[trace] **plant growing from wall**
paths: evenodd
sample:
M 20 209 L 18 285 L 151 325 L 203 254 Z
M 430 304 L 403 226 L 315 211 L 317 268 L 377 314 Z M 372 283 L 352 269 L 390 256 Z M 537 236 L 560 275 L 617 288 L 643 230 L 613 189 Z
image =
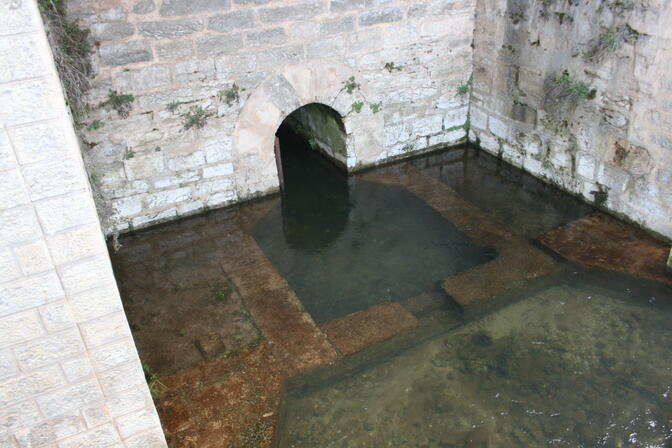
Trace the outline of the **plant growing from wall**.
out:
M 240 92 L 244 90 L 239 88 L 234 82 L 231 87 L 227 89 L 220 90 L 217 95 L 220 101 L 224 101 L 230 107 L 234 102 L 238 104 L 240 97 Z
M 594 196 L 594 204 L 599 207 L 605 207 L 608 199 L 609 188 L 599 183 L 597 183 L 598 190 L 589 192 Z
M 356 82 L 355 78 L 356 77 L 352 76 L 347 79 L 349 80 L 344 81 L 342 90 L 345 90 L 348 94 L 352 94 L 354 90 L 359 90 L 360 88 L 360 84 Z
M 401 71 L 403 67 L 404 66 L 396 66 L 394 62 L 388 62 L 384 65 L 384 69 L 385 69 L 390 73 L 392 73 L 394 71 Z
M 127 147 L 124 152 L 122 158 L 124 159 L 122 160 L 127 160 L 131 159 L 135 156 L 135 152 L 129 148 Z
M 379 103 L 370 103 L 369 106 L 370 110 L 375 114 L 379 112 L 382 108 L 382 102 L 377 102 Z
M 370 109 L 374 114 L 380 112 L 382 109 L 382 102 L 372 103 L 368 101 L 364 95 L 360 91 L 359 95 L 363 97 L 363 101 L 361 100 L 357 100 L 352 103 L 350 111 L 348 113 L 354 112 L 359 114 L 362 110 L 364 105 L 368 104 Z M 351 95 L 355 90 L 359 91 L 361 86 L 356 80 L 354 76 L 350 76 L 347 80 L 343 82 L 343 86 L 339 92 L 339 96 L 344 91 Z M 332 105 L 333 108 L 333 102 Z
M 169 112 L 174 113 L 182 103 L 177 101 L 173 101 L 167 105 L 166 108 Z
M 182 114 L 184 130 L 188 130 L 192 128 L 199 129 L 203 128 L 206 124 L 208 119 L 214 114 L 204 109 L 200 106 L 190 106 L 189 110 Z
M 571 23 L 575 20 L 574 19 L 570 14 L 563 12 L 554 12 L 555 16 L 558 21 L 561 25 L 564 23 Z
M 608 54 L 615 52 L 625 43 L 635 43 L 642 34 L 627 24 L 624 25 L 609 29 L 603 32 L 595 39 L 591 43 L 591 49 L 584 54 L 584 59 L 589 61 L 598 62 L 604 58 Z
M 514 11 L 509 14 L 509 17 L 514 25 L 516 25 L 521 22 L 525 20 L 525 17 L 523 11 Z
M 103 121 L 99 120 L 94 120 L 94 121 L 90 123 L 87 127 L 88 130 L 90 130 L 94 131 L 99 129 L 103 127 L 105 123 Z
M 473 74 L 471 74 L 467 81 L 458 85 L 456 91 L 456 95 L 459 97 L 464 97 L 470 93 L 472 88 L 473 80 Z
M 65 0 L 38 0 L 38 6 L 44 21 L 47 34 L 58 73 L 64 89 L 67 103 L 72 113 L 75 122 L 79 122 L 86 114 L 85 96 L 91 87 L 92 66 L 90 60 L 91 46 L 88 40 L 89 31 L 83 29 L 74 21 L 67 20 Z
M 105 108 L 110 108 L 116 111 L 121 118 L 127 118 L 132 110 L 132 104 L 135 98 L 132 94 L 127 94 L 119 93 L 115 90 L 109 89 L 107 100 L 99 103 L 98 107 Z
M 590 88 L 587 84 L 572 77 L 567 70 L 563 70 L 551 76 L 546 81 L 544 87 L 544 107 L 547 113 L 557 118 L 560 115 L 564 113 L 571 113 L 581 101 L 589 100 L 595 97 L 596 91 Z

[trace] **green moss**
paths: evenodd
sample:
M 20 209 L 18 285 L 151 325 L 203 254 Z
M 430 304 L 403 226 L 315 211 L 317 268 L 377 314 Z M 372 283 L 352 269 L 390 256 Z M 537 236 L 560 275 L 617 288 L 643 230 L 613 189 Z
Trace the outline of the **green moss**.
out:
M 364 102 L 360 101 L 356 101 L 351 104 L 351 110 L 357 113 L 361 113 Z

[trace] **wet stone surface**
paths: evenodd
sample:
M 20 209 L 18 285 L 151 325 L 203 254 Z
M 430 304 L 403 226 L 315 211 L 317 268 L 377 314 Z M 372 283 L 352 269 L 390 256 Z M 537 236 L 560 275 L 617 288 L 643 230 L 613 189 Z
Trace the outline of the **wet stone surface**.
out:
M 647 293 L 643 290 L 628 293 L 572 284 L 570 279 L 564 285 L 546 288 L 516 303 L 362 371 L 336 381 L 308 394 L 288 393 L 279 437 L 280 447 L 357 447 L 380 446 L 470 447 L 547 446 L 571 447 L 668 446 L 672 438 L 672 369 L 668 363 L 672 352 L 672 306 L 632 300 L 633 296 Z
M 240 294 L 218 262 L 218 252 L 203 218 L 195 218 L 179 225 L 172 231 L 160 228 L 122 239 L 122 250 L 112 257 L 116 277 L 121 287 L 124 306 L 142 362 L 161 375 L 171 374 L 194 366 L 205 358 L 233 351 L 257 342 L 260 335 Z
M 158 374 L 163 386 L 155 400 L 169 446 L 183 448 L 301 446 L 412 446 L 435 447 L 557 446 L 664 446 L 671 438 L 670 324 L 672 295 L 668 285 L 605 274 L 597 284 L 580 268 L 557 259 L 531 239 L 587 214 L 585 206 L 564 202 L 563 195 L 474 150 L 458 149 L 362 173 L 350 179 L 326 176 L 316 167 L 298 184 L 285 186 L 287 195 L 244 204 L 125 236 L 113 262 L 124 305 L 142 361 Z M 297 284 L 268 250 L 279 239 L 299 257 L 309 254 L 315 265 L 355 221 L 374 228 L 363 236 L 376 239 L 375 225 L 390 226 L 405 219 L 401 211 L 386 220 L 385 210 L 352 221 L 351 186 L 358 182 L 415 197 L 442 228 L 447 222 L 453 235 L 469 241 L 481 256 L 483 248 L 492 248 L 495 256 L 444 274 L 434 272 L 418 287 L 395 286 L 392 299 L 341 294 L 334 309 L 334 295 L 316 295 L 312 310 Z M 323 264 L 335 281 L 331 286 L 358 292 L 348 284 L 370 286 L 355 277 L 369 270 L 352 270 L 353 261 L 343 249 L 342 264 Z M 368 263 L 389 262 L 383 250 Z M 522 198 L 523 207 L 507 199 L 509 194 Z M 515 219 L 507 221 L 507 207 L 515 207 Z M 401 264 L 406 258 L 398 254 L 390 258 Z M 313 276 L 315 268 L 299 262 Z M 321 307 L 328 312 L 316 323 Z M 324 189 L 333 199 L 324 203 Z M 401 246 L 405 243 L 392 240 L 385 243 Z M 480 180 L 486 184 L 478 194 Z
M 542 243 L 570 260 L 589 265 L 672 284 L 672 272 L 666 268 L 667 256 L 671 254 L 668 245 L 656 240 L 649 235 L 642 231 L 601 213 L 596 213 L 590 216 L 572 222 L 562 227 L 544 234 L 539 238 Z

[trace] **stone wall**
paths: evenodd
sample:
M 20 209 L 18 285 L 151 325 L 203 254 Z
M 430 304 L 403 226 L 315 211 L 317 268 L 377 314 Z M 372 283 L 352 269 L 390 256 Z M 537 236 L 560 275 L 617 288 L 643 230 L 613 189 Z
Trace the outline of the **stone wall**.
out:
M 513 164 L 638 223 L 672 239 L 672 41 L 672 10 L 664 0 L 583 1 L 555 0 L 478 0 L 476 7 L 474 70 L 470 139 Z
M 35 2 L 31 0 L 0 1 L 0 197 L 0 447 L 55 447 L 164 447 L 165 442 L 122 307 L 76 139 Z
M 468 79 L 472 71 L 473 5 L 470 0 L 254 0 L 107 0 L 70 0 L 69 14 L 87 28 L 98 45 L 94 58 L 97 73 L 90 103 L 103 102 L 110 89 L 135 96 L 129 118 L 123 118 L 109 108 L 94 108 L 82 131 L 90 147 L 84 151 L 91 176 L 113 218 L 108 229 L 130 230 L 275 191 L 279 185 L 273 155 L 273 134 L 284 118 L 302 105 L 317 102 L 333 107 L 343 118 L 347 134 L 347 168 L 357 169 L 439 145 L 464 141 L 469 99 L 455 95 L 457 86 Z M 197 112 L 206 118 L 196 125 L 186 130 L 185 119 Z

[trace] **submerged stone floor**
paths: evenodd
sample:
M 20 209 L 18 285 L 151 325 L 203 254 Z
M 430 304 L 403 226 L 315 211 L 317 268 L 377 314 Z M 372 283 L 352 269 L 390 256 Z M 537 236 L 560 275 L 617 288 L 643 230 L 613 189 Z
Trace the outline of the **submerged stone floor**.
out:
M 400 185 L 429 205 L 476 244 L 497 250 L 495 259 L 446 277 L 441 288 L 395 301 L 389 301 L 318 324 L 306 310 L 299 297 L 253 237 L 253 227 L 279 205 L 278 197 L 221 210 L 123 237 L 121 251 L 112 257 L 127 314 L 141 359 L 161 380 L 155 400 L 170 447 L 270 447 L 276 437 L 280 406 L 287 382 L 318 372 L 328 375 L 336 366 L 357 365 L 359 358 L 373 359 L 376 347 L 387 351 L 387 341 L 414 341 L 441 333 L 482 315 L 494 303 L 506 303 L 519 288 L 542 286 L 547 279 L 563 274 L 567 265 L 533 242 L 533 238 L 585 215 L 589 210 L 581 204 L 543 216 L 544 221 L 528 226 L 500 222 L 506 215 L 501 206 L 479 208 L 460 191 L 465 186 L 454 183 L 467 178 L 468 170 L 478 168 L 478 174 L 504 169 L 507 181 L 498 185 L 505 195 L 507 183 L 517 175 L 525 182 L 532 182 L 513 168 L 502 167 L 495 159 L 466 147 L 377 169 L 358 175 L 355 179 Z M 532 195 L 557 194 L 550 188 L 533 182 Z M 483 190 L 497 189 L 496 183 L 490 182 Z

